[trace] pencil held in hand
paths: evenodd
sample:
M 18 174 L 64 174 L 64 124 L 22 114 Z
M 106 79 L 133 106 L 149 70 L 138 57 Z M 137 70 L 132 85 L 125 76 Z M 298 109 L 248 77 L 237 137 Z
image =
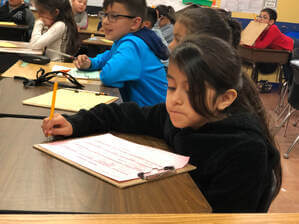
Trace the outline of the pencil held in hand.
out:
M 53 118 L 54 114 L 55 107 L 56 95 L 57 90 L 58 86 L 58 82 L 56 82 L 54 83 L 53 92 L 52 98 L 51 109 L 49 119 L 51 120 Z

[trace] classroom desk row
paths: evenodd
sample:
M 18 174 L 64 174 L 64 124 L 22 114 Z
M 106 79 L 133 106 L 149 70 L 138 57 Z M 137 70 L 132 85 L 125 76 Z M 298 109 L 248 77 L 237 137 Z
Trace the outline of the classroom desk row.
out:
M 29 223 L 68 224 L 107 224 L 105 223 L 114 224 L 135 224 L 162 223 L 166 224 L 175 223 L 187 224 L 190 223 L 213 224 L 284 224 L 299 224 L 299 214 L 293 213 L 284 213 L 286 214 L 279 213 L 275 214 L 130 214 L 128 215 L 124 214 L 82 215 L 4 215 L 0 216 L 0 221 L 9 224 L 21 223 L 25 224 Z
M 210 206 L 188 173 L 181 174 L 155 181 L 122 189 L 116 187 L 104 181 L 33 148 L 33 145 L 47 141 L 41 130 L 41 120 L 36 120 L 9 118 L 1 118 L 0 131 L 0 183 L 1 187 L 0 196 L 0 213 L 29 213 L 33 212 L 50 213 L 103 213 L 107 214 L 136 213 L 203 213 L 211 212 Z M 17 71 L 28 75 L 30 71 L 34 74 L 40 65 L 28 64 L 22 68 L 22 61 L 18 63 L 9 69 L 0 80 L 0 113 L 13 113 L 48 116 L 51 109 L 22 105 L 23 100 L 52 90 L 51 86 L 44 86 L 25 88 L 22 81 L 9 78 L 13 75 L 20 75 Z M 113 133 L 118 136 L 138 143 L 169 150 L 164 141 L 146 136 L 132 135 Z M 113 96 L 120 96 L 119 89 L 107 87 L 94 83 L 87 83 L 85 89 L 105 92 Z M 66 113 L 66 112 L 57 110 L 57 112 Z

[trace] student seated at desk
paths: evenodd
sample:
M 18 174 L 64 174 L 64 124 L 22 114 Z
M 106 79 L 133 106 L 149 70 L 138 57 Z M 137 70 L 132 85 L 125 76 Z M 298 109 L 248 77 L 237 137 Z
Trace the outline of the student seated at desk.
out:
M 19 25 L 26 25 L 28 26 L 27 31 L 22 34 L 24 36 L 18 37 L 16 37 L 17 33 L 16 30 L 9 29 L 3 30 L 1 30 L 0 39 L 13 40 L 29 41 L 30 39 L 34 24 L 35 20 L 34 16 L 29 8 L 29 5 L 22 0 L 8 0 L 4 5 L 0 7 L 0 21 L 6 21 L 13 22 Z
M 143 22 L 143 25 L 149 29 L 150 29 L 155 32 L 157 36 L 161 39 L 163 44 L 166 46 L 168 46 L 168 44 L 163 35 L 160 29 L 153 26 L 156 24 L 157 20 L 157 15 L 156 10 L 151 7 L 147 7 L 147 13 L 146 17 Z M 165 67 L 168 67 L 168 60 L 161 60 Z
M 168 70 L 168 87 L 166 103 L 159 104 L 149 107 L 140 107 L 133 102 L 119 104 L 100 104 L 88 111 L 82 110 L 71 116 L 56 114 L 52 120 L 44 119 L 42 128 L 45 135 L 58 135 L 76 137 L 114 131 L 149 135 L 164 139 L 174 152 L 190 157 L 190 163 L 198 167 L 190 173 L 193 179 L 204 195 L 211 206 L 214 212 L 266 212 L 272 201 L 279 192 L 281 184 L 281 172 L 280 155 L 269 129 L 264 108 L 254 83 L 241 71 L 241 61 L 235 49 L 227 42 L 215 37 L 201 35 L 187 38 L 171 52 Z
M 265 48 L 281 50 L 287 50 L 292 51 L 294 46 L 294 40 L 291 38 L 282 33 L 279 29 L 275 24 L 275 23 L 277 19 L 277 15 L 276 11 L 270 8 L 266 8 L 262 10 L 261 10 L 260 14 L 257 18 L 256 21 L 268 24 L 267 28 L 260 35 L 255 42 L 253 46 L 255 48 Z
M 252 47 L 261 49 L 266 48 L 270 49 L 285 50 L 292 51 L 294 47 L 294 40 L 282 33 L 279 29 L 275 24 L 277 17 L 277 12 L 270 8 L 266 8 L 261 10 L 260 14 L 255 21 L 268 24 L 267 28 L 263 31 L 257 39 Z M 257 66 L 260 71 L 267 74 L 275 71 L 277 66 L 276 64 L 266 63 L 258 63 Z M 285 78 L 288 80 L 292 80 L 292 70 L 288 64 L 283 66 Z
M 33 49 L 41 49 L 48 48 L 65 53 L 72 55 L 76 54 L 78 50 L 80 45 L 79 36 L 76 24 L 74 20 L 71 6 L 69 0 L 34 0 L 35 7 L 36 7 L 39 19 L 35 23 L 32 35 L 30 42 Z M 66 59 L 62 56 L 60 54 L 51 52 L 46 49 L 46 55 L 53 61 L 65 61 Z
M 158 20 L 156 25 L 155 26 L 159 28 L 168 44 L 173 40 L 173 25 L 175 22 L 175 11 L 172 6 L 160 5 L 159 5 L 154 9 L 156 9 L 157 15 Z
M 86 10 L 85 12 L 87 4 L 87 0 L 72 0 L 72 9 L 74 16 L 75 21 L 77 25 L 78 29 L 87 29 L 88 25 L 88 16 Z
M 165 101 L 167 86 L 166 73 L 163 65 L 159 59 L 168 59 L 168 50 L 159 37 L 152 31 L 146 28 L 141 29 L 143 20 L 146 12 L 146 5 L 145 0 L 105 0 L 103 6 L 105 13 L 103 20 L 103 26 L 106 38 L 114 41 L 112 48 L 98 55 L 94 58 L 89 58 L 85 55 L 79 55 L 74 62 L 76 67 L 80 69 L 95 70 L 101 70 L 100 78 L 104 85 L 120 88 L 120 91 L 123 101 L 133 101 L 137 103 L 141 106 L 152 105 Z

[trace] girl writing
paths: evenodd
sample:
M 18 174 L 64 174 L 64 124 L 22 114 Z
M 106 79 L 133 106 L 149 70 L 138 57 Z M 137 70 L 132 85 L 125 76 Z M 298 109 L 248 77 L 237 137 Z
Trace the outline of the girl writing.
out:
M 265 112 L 257 91 L 251 80 L 241 72 L 241 61 L 236 51 L 227 42 L 215 37 L 203 35 L 188 38 L 172 51 L 170 58 L 168 70 L 168 87 L 166 103 L 141 108 L 135 103 L 131 102 L 120 104 L 101 104 L 88 111 L 82 110 L 73 116 L 63 116 L 56 113 L 51 121 L 47 118 L 43 121 L 42 128 L 45 135 L 59 135 L 76 137 L 111 131 L 146 134 L 164 139 L 174 152 L 185 155 L 190 156 L 190 162 L 199 168 L 190 173 L 197 185 L 201 190 L 215 212 L 266 212 L 273 198 L 278 194 L 281 183 L 281 175 L 280 156 L 268 127 Z
M 37 10 L 39 18 L 35 23 L 30 43 L 33 49 L 40 49 L 47 48 L 51 49 L 72 55 L 76 54 L 80 44 L 79 40 L 79 36 L 76 24 L 74 20 L 71 6 L 69 0 L 34 0 L 34 4 Z M 65 59 L 60 54 L 50 51 L 46 50 L 46 55 L 53 61 L 62 61 Z

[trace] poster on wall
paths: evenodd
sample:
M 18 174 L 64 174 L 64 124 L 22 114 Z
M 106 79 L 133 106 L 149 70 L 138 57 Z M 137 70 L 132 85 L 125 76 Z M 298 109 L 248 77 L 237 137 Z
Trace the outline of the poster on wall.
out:
M 265 6 L 264 4 L 265 8 L 269 8 L 276 9 L 277 5 L 277 0 L 265 0 Z
M 184 4 L 183 4 L 182 0 L 146 0 L 148 6 L 151 7 L 155 7 L 161 4 L 169 6 L 172 6 L 176 12 L 177 11 L 178 11 L 188 6 Z
M 263 7 L 264 9 L 264 0 L 221 0 L 221 8 L 234 12 L 239 12 L 254 13 L 258 14 Z

